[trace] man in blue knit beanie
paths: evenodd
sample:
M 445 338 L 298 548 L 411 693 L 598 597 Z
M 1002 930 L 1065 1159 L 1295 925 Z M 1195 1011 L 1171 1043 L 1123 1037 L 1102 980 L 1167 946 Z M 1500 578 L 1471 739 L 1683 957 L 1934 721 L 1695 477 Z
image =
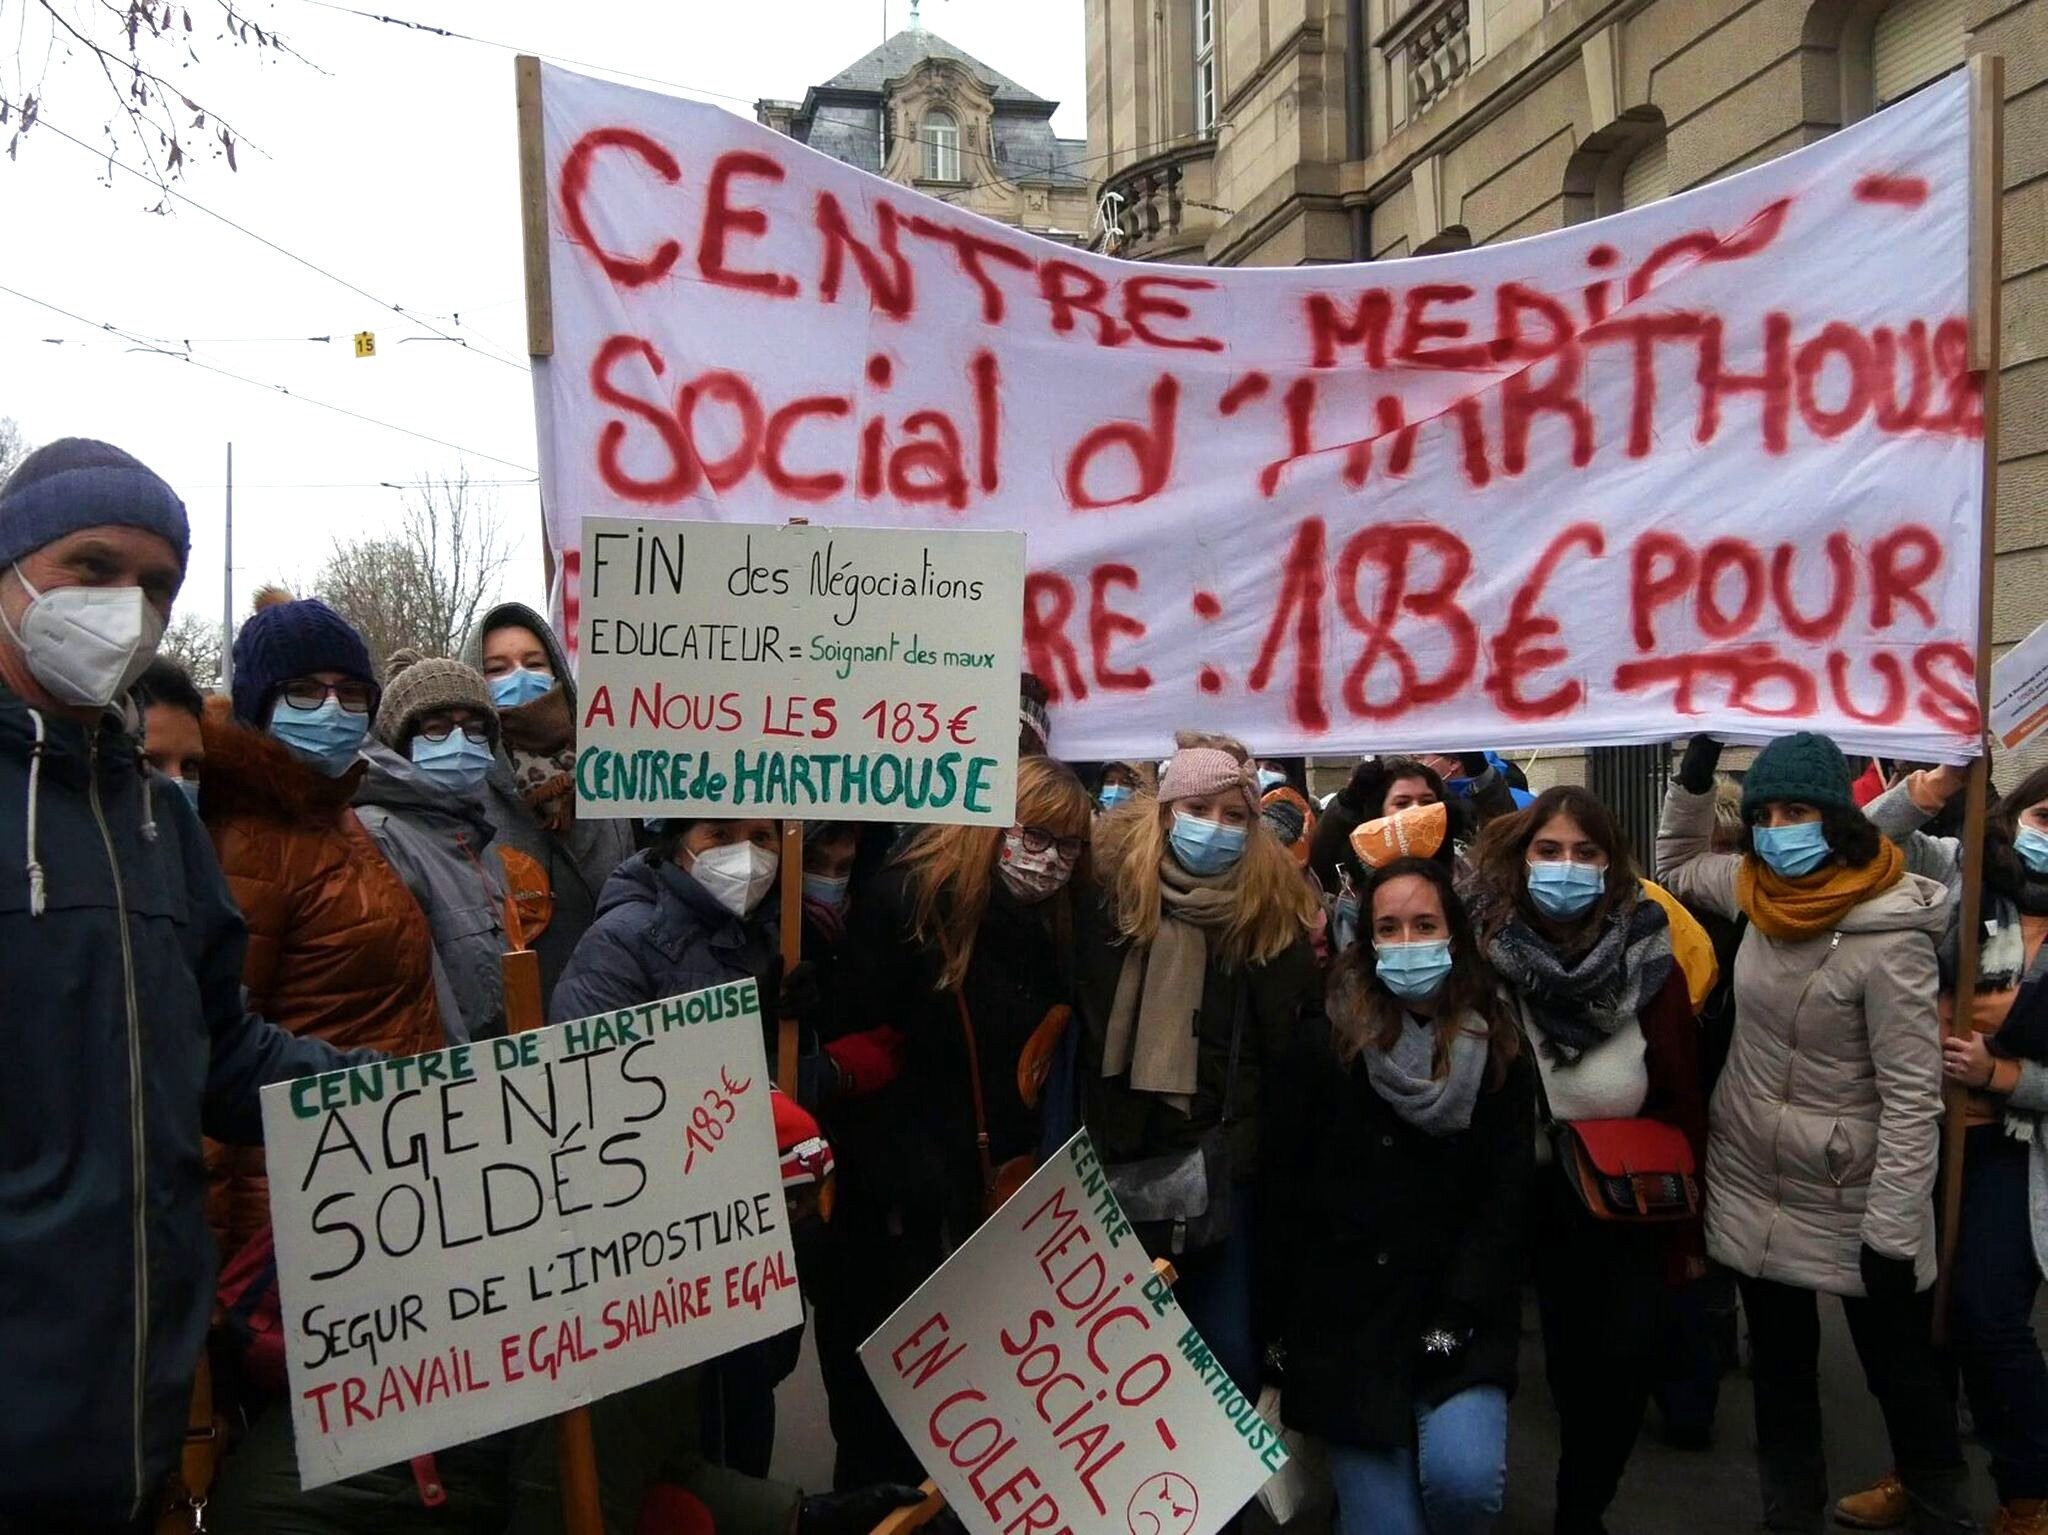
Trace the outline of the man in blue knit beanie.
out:
M 349 1063 L 321 1041 L 295 1039 L 245 1012 L 242 999 L 244 928 L 195 811 L 170 780 L 146 770 L 120 704 L 154 654 L 188 563 L 189 533 L 183 504 L 162 479 L 118 447 L 68 438 L 31 453 L 0 486 L 0 997 L 5 997 L 9 1064 L 0 1081 L 0 1259 L 0 1360 L 0 1532 L 148 1530 L 181 1443 L 191 1385 L 211 1309 L 215 1256 L 203 1214 L 202 1133 L 240 1144 L 261 1141 L 258 1091 L 264 1084 Z

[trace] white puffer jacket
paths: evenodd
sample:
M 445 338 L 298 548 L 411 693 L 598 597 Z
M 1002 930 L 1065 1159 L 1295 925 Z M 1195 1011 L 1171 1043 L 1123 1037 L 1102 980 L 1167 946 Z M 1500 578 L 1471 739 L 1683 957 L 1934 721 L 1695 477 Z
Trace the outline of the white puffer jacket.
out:
M 1914 1261 L 1920 1289 L 1933 1284 L 1937 1257 L 1932 1203 L 1942 1107 L 1935 943 L 1947 920 L 1948 892 L 1936 881 L 1910 873 L 1889 889 L 1849 910 L 1832 933 L 1801 941 L 1779 941 L 1750 926 L 1743 936 L 1734 971 L 1735 1030 L 1728 1061 L 1712 1100 L 1706 1179 L 1706 1235 L 1710 1256 L 1741 1274 L 1837 1295 L 1862 1296 L 1860 1246 Z M 1673 786 L 1665 802 L 1658 844 L 1659 879 L 1679 898 L 1733 919 L 1739 855 L 1710 853 L 1714 797 Z

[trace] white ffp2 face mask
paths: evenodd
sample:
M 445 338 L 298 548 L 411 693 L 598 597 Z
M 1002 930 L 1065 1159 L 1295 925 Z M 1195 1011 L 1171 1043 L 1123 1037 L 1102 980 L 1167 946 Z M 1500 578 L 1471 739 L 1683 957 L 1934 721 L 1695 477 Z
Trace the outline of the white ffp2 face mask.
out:
M 773 885 L 779 871 L 779 854 L 747 842 L 716 847 L 697 854 L 688 872 L 704 890 L 735 916 L 744 917 L 755 908 Z
M 30 672 L 55 697 L 68 704 L 104 708 L 125 693 L 155 657 L 165 624 L 140 587 L 69 586 L 40 593 L 16 564 L 13 572 L 31 599 L 18 632 L 0 608 L 0 622 L 21 649 Z

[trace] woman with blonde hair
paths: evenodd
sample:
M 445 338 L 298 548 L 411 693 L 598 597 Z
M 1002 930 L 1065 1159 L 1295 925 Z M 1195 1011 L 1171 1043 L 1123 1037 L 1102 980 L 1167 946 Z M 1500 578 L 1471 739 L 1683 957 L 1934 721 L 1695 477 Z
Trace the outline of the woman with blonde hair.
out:
M 1318 978 L 1308 939 L 1319 908 L 1294 861 L 1258 812 L 1257 768 L 1245 746 L 1226 737 L 1183 732 L 1153 795 L 1141 794 L 1096 821 L 1094 851 L 1100 899 L 1080 905 L 1076 949 L 1082 1017 L 1076 1067 L 1083 1117 L 1129 1215 L 1156 1256 L 1170 1256 L 1181 1274 L 1175 1296 L 1219 1360 L 1247 1393 L 1256 1391 L 1259 1350 L 1253 1324 L 1253 1197 L 1267 1063 L 1286 1047 L 1302 1014 L 1318 1008 Z
M 837 1297 L 843 1336 L 866 1337 L 973 1231 L 998 1192 L 989 1185 L 1020 1175 L 1039 1148 L 1041 1103 L 1032 1075 L 1019 1064 L 1048 1058 L 1070 1014 L 1074 925 L 1072 882 L 1085 861 L 1093 801 L 1071 770 L 1053 759 L 1033 755 L 1019 760 L 1015 822 L 1007 828 L 939 824 L 918 829 L 854 903 L 842 970 L 849 973 L 865 1019 L 894 1023 L 901 1034 L 902 1072 L 893 1083 L 861 1104 L 870 1133 L 849 1140 L 838 1156 L 834 1238 L 868 1254 L 861 1294 Z M 923 1473 L 859 1371 L 850 1371 L 848 1394 L 832 1403 L 837 1446 L 836 1485 L 922 1480 Z

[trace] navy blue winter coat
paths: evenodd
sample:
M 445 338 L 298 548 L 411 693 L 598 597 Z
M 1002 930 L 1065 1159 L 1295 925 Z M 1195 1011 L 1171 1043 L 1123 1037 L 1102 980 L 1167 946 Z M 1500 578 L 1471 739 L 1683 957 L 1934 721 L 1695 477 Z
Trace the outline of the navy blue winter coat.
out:
M 765 982 L 775 964 L 778 936 L 775 899 L 772 892 L 746 920 L 733 916 L 682 869 L 644 853 L 628 858 L 605 883 L 598 905 L 598 916 L 579 942 L 549 1001 L 551 1022 L 582 1018 L 752 976 Z
M 244 929 L 203 826 L 170 780 L 143 771 L 134 738 L 111 713 L 95 729 L 38 713 L 0 685 L 0 1160 L 0 1519 L 25 1527 L 123 1522 L 152 1500 L 181 1443 L 192 1377 L 211 1311 L 216 1252 L 204 1218 L 201 1134 L 244 1144 L 261 1140 L 260 1086 L 348 1061 L 320 1041 L 295 1039 L 246 1013 L 242 991 Z

